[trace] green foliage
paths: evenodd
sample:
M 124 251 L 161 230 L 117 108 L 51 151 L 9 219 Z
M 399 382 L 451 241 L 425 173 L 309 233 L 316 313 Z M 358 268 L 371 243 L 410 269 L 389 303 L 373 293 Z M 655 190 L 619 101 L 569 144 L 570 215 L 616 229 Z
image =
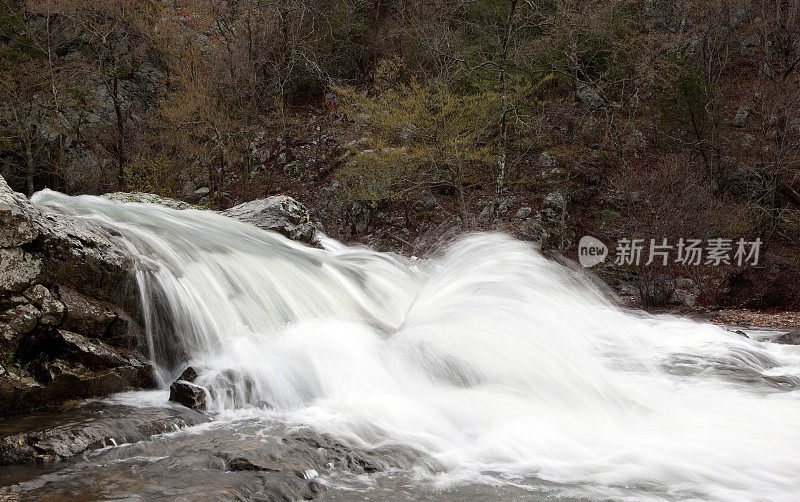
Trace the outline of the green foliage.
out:
M 0 0 L 0 70 L 11 70 L 31 59 L 44 57 L 44 53 L 35 45 L 33 40 L 26 34 L 22 14 L 9 0 Z
M 449 185 L 460 191 L 472 168 L 490 163 L 495 153 L 491 146 L 492 124 L 498 114 L 499 95 L 483 82 L 477 82 L 472 93 L 455 93 L 444 81 L 424 85 L 413 78 L 408 84 L 399 83 L 397 76 L 401 68 L 396 60 L 388 60 L 379 65 L 375 73 L 375 93 L 365 94 L 351 88 L 340 87 L 335 89 L 349 115 L 367 126 L 371 134 L 368 149 L 353 152 L 352 160 L 336 175 L 355 200 L 393 200 L 401 197 L 414 187 L 441 184 Z
M 0 365 L 5 367 L 12 366 L 20 367 L 20 362 L 16 358 L 14 352 L 5 352 L 0 355 Z
M 161 156 L 147 156 L 137 155 L 130 160 L 123 168 L 124 184 L 127 190 L 134 192 L 143 192 L 164 195 L 168 193 L 169 181 L 174 170 L 171 161 L 165 157 Z

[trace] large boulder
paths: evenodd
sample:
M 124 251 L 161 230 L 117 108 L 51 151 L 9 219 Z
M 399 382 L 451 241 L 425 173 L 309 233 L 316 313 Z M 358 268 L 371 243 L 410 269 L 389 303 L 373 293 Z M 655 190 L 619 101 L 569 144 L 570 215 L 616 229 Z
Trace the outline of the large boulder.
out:
M 60 212 L 58 208 L 41 208 L 10 188 L 0 176 L 0 415 L 53 406 L 71 399 L 103 395 L 128 389 L 154 385 L 151 365 L 131 349 L 135 347 L 138 327 L 120 306 L 130 304 L 132 289 L 128 288 L 135 259 L 119 239 L 119 234 L 113 229 L 92 221 Z
M 310 244 L 314 243 L 317 229 L 315 223 L 311 221 L 310 210 L 293 198 L 284 195 L 263 198 L 241 204 L 221 212 L 224 215 L 256 226 L 263 229 L 277 232 L 291 239 Z

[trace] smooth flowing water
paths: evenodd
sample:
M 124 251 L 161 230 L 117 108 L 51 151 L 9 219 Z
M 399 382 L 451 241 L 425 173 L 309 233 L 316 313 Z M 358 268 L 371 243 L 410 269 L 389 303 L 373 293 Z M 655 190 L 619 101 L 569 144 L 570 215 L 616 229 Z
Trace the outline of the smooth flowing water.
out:
M 208 211 L 178 211 L 152 205 L 113 202 L 92 196 L 70 197 L 47 190 L 34 196 L 35 203 L 100 221 L 119 230 L 140 260 L 137 276 L 150 350 L 165 387 L 189 364 L 203 369 L 199 383 L 212 389 L 211 407 L 221 422 L 257 424 L 262 417 L 290 426 L 307 426 L 361 446 L 405 445 L 433 460 L 437 467 L 396 474 L 425 495 L 407 494 L 406 498 L 431 497 L 439 490 L 476 494 L 475 500 L 530 497 L 528 489 L 592 500 L 797 500 L 800 493 L 800 355 L 795 348 L 750 340 L 717 327 L 680 318 L 631 312 L 615 307 L 602 290 L 577 272 L 543 257 L 532 245 L 498 234 L 471 234 L 420 262 L 322 238 L 323 249 L 314 249 Z M 331 491 L 330 500 L 350 500 L 360 494 L 394 493 L 391 481 L 350 480 L 352 492 L 340 499 Z

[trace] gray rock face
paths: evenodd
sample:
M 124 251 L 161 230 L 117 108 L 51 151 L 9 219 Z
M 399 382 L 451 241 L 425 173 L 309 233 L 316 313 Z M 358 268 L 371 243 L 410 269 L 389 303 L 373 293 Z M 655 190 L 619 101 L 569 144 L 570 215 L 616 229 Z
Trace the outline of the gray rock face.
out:
M 153 385 L 152 368 L 142 357 L 126 349 L 135 347 L 136 327 L 130 317 L 110 302 L 122 302 L 135 260 L 116 240 L 115 231 L 83 219 L 39 208 L 22 195 L 12 191 L 0 176 L 0 415 L 53 406 L 70 399 L 97 396 L 133 388 Z
M 9 249 L 0 249 L 0 280 L 0 293 L 20 291 L 36 280 L 40 275 L 42 268 L 42 260 L 20 248 L 11 248 Z
M 800 345 L 800 330 L 796 330 L 784 334 L 777 337 L 772 340 L 775 343 L 794 345 Z
M 291 197 L 280 195 L 263 199 L 259 199 L 241 204 L 221 212 L 224 215 L 256 226 L 263 229 L 277 232 L 291 239 L 310 244 L 315 241 L 316 225 L 312 222 L 309 209 Z
M 119 290 L 123 289 L 130 277 L 130 272 L 134 265 L 134 258 L 122 247 L 116 244 L 112 235 L 98 224 L 61 214 L 47 213 L 45 217 L 45 229 L 41 251 L 44 256 L 43 265 L 43 282 L 54 284 L 73 284 L 81 292 L 103 300 L 117 299 Z
M 530 217 L 532 213 L 532 208 L 528 206 L 524 206 L 519 209 L 516 213 L 514 217 L 515 220 L 520 221 L 524 220 Z
M 735 115 L 733 119 L 733 125 L 736 127 L 741 128 L 745 126 L 750 113 L 750 109 L 744 105 L 740 105 L 737 109 Z
M 590 108 L 595 110 L 603 108 L 606 104 L 603 98 L 593 89 L 583 82 L 578 81 L 576 84 L 576 95 L 579 100 Z
M 697 302 L 697 297 L 692 293 L 688 291 L 680 290 L 675 290 L 670 298 L 670 303 L 684 306 L 688 307 L 692 307 L 696 306 Z
M 4 179 L 0 176 L 0 248 L 16 247 L 31 242 L 38 236 L 38 229 L 33 220 L 35 215 L 26 210 L 26 200 L 24 196 L 12 191 Z

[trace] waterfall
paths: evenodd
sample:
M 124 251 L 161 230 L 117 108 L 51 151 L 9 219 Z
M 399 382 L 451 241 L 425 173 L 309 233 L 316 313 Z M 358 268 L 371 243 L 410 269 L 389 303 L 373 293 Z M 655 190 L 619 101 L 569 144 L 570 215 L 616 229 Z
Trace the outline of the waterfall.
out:
M 523 483 L 526 476 L 580 487 L 579 496 L 604 499 L 659 500 L 796 500 L 800 483 L 800 354 L 796 348 L 750 340 L 715 326 L 682 318 L 625 311 L 609 301 L 605 292 L 578 272 L 543 257 L 533 245 L 499 234 L 472 234 L 420 262 L 322 238 L 323 249 L 311 248 L 208 211 L 169 209 L 154 205 L 114 202 L 90 196 L 70 197 L 47 190 L 36 195 L 34 202 L 114 226 L 140 258 L 136 273 L 150 351 L 165 386 L 189 364 L 202 370 L 197 383 L 211 389 L 211 408 L 223 416 L 267 412 L 291 424 L 304 424 L 364 445 L 406 444 L 430 456 L 443 466 L 442 482 L 492 476 Z

